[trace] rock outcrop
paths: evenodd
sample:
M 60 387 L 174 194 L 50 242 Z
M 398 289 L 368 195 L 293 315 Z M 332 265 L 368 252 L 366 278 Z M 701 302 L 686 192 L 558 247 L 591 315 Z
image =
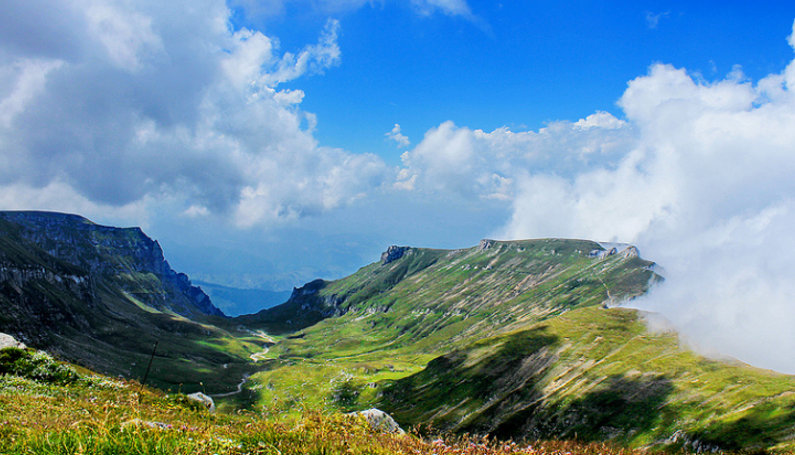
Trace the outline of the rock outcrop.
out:
M 202 405 L 210 412 L 215 412 L 216 408 L 214 401 L 211 397 L 201 392 L 196 392 L 188 395 L 187 394 L 187 398 L 198 403 Z
M 411 247 L 405 246 L 399 246 L 393 245 L 388 247 L 386 251 L 382 253 L 380 260 L 382 265 L 386 265 L 404 256 L 407 252 L 411 250 Z
M 19 348 L 23 349 L 27 347 L 25 344 L 17 340 L 12 336 L 4 333 L 0 333 L 0 349 L 11 347 Z

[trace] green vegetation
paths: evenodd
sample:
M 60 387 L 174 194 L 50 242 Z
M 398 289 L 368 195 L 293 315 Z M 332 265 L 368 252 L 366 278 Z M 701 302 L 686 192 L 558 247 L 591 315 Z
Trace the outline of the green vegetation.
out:
M 75 373 L 69 381 L 50 381 L 30 375 L 0 374 L 0 454 L 51 454 L 122 455 L 126 454 L 199 455 L 221 454 L 234 455 L 373 454 L 462 455 L 555 454 L 570 453 L 593 454 L 628 454 L 632 452 L 598 444 L 580 444 L 562 441 L 518 445 L 485 439 L 427 440 L 412 434 L 402 435 L 376 432 L 364 420 L 339 414 L 304 411 L 297 417 L 285 417 L 273 411 L 212 414 L 180 394 L 166 394 L 161 391 L 140 387 L 138 383 L 102 377 L 82 369 L 60 364 L 48 357 L 45 363 L 56 369 L 63 368 Z M 23 357 L 29 360 L 43 355 L 29 351 L 1 350 L 0 367 L 8 372 Z
M 527 329 L 483 340 L 433 360 L 421 372 L 394 382 L 385 388 L 380 407 L 391 412 L 401 422 L 430 424 L 440 429 L 468 432 L 486 432 L 505 438 L 527 436 L 547 438 L 576 438 L 585 441 L 610 441 L 635 446 L 669 446 L 693 449 L 719 448 L 727 450 L 775 448 L 781 450 L 794 450 L 795 412 L 795 378 L 749 367 L 704 359 L 681 347 L 675 333 L 650 333 L 636 311 L 618 308 L 608 310 L 592 307 L 573 311 Z
M 795 378 L 740 365 L 706 359 L 682 347 L 674 333 L 650 333 L 636 310 L 603 308 L 603 302 L 619 302 L 642 294 L 658 277 L 651 272 L 652 264 L 631 254 L 594 257 L 589 252 L 602 249 L 594 242 L 546 239 L 516 242 L 492 242 L 488 247 L 449 251 L 410 249 L 393 262 L 370 264 L 349 277 L 333 282 L 316 281 L 299 290 L 289 304 L 247 319 L 247 323 L 279 333 L 262 366 L 245 388 L 252 409 L 270 407 L 290 412 L 302 406 L 327 409 L 361 409 L 374 406 L 389 412 L 403 425 L 431 426 L 429 431 L 486 434 L 515 439 L 557 438 L 612 442 L 637 447 L 740 450 L 762 449 L 793 450 Z M 352 393 L 340 394 L 340 378 L 344 378 Z M 301 322 L 301 313 L 313 316 Z
M 39 351 L 32 353 L 27 350 L 13 347 L 9 347 L 0 350 L 0 375 L 13 375 L 23 377 L 42 382 L 57 384 L 68 384 L 78 380 L 78 373 L 72 368 L 68 366 L 57 362 L 50 356 L 44 352 Z
M 581 240 L 482 241 L 481 246 L 457 251 L 391 247 L 380 262 L 367 265 L 349 277 L 334 281 L 315 280 L 296 290 L 287 303 L 252 315 L 226 319 L 199 312 L 203 294 L 168 268 L 156 243 L 136 229 L 113 230 L 70 216 L 55 223 L 50 214 L 30 214 L 48 221 L 42 229 L 34 221 L 18 224 L 0 218 L 0 330 L 25 335 L 26 342 L 101 373 L 141 379 L 157 342 L 148 383 L 164 391 L 201 392 L 216 394 L 220 414 L 209 414 L 179 396 L 146 389 L 139 396 L 136 383 L 113 380 L 56 361 L 44 354 L 18 349 L 0 351 L 0 453 L 509 453 L 554 450 L 611 453 L 602 443 L 671 450 L 795 451 L 795 378 L 734 363 L 705 359 L 682 347 L 674 333 L 651 333 L 637 311 L 610 307 L 643 294 L 659 278 L 632 247 L 610 255 L 597 243 Z M 381 435 L 339 414 L 375 406 L 392 414 L 402 426 L 422 428 L 413 436 Z M 481 439 L 431 443 L 419 436 L 479 434 L 523 444 L 484 444 Z M 527 441 L 552 439 L 565 441 L 527 448 Z

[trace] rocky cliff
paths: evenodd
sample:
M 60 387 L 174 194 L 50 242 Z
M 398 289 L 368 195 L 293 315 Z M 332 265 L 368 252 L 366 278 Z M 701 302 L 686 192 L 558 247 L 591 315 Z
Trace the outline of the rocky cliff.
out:
M 36 245 L 49 255 L 82 271 L 82 280 L 92 276 L 114 281 L 127 293 L 158 309 L 168 309 L 187 317 L 203 315 L 224 316 L 220 309 L 214 306 L 207 295 L 198 287 L 192 285 L 187 275 L 175 272 L 165 259 L 159 243 L 145 235 L 140 228 L 119 228 L 99 225 L 77 215 L 50 212 L 21 211 L 17 212 L 0 212 L 0 218 L 12 224 L 17 235 L 26 241 Z M 21 270 L 14 272 L 7 270 L 5 274 L 12 273 L 19 277 L 29 275 L 30 271 Z M 0 280 L 4 272 L 0 263 Z M 6 269 L 14 268 L 6 265 Z
M 29 345 L 101 372 L 140 379 L 156 342 L 159 346 L 149 381 L 160 386 L 193 391 L 202 389 L 224 391 L 227 384 L 232 384 L 248 369 L 248 355 L 227 332 L 212 323 L 226 320 L 201 289 L 193 285 L 185 274 L 175 272 L 165 259 L 160 245 L 137 228 L 117 228 L 98 225 L 80 216 L 45 212 L 0 212 L 0 330 Z M 229 366 L 221 371 L 213 369 L 219 364 Z

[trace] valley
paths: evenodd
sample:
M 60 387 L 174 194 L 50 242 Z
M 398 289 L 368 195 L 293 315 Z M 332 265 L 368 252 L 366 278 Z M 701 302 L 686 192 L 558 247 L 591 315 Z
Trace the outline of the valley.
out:
M 214 422 L 241 413 L 299 421 L 310 412 L 332 415 L 376 407 L 392 415 L 403 428 L 416 428 L 419 435 L 482 435 L 513 441 L 557 440 L 659 450 L 710 451 L 795 451 L 795 378 L 732 361 L 707 359 L 684 346 L 674 331 L 650 331 L 643 312 L 620 306 L 664 281 L 653 262 L 643 259 L 634 246 L 561 239 L 502 241 L 485 239 L 472 248 L 451 250 L 390 246 L 377 261 L 335 281 L 316 280 L 294 289 L 286 303 L 248 315 L 226 317 L 197 286 L 170 268 L 158 244 L 138 229 L 105 228 L 78 216 L 41 212 L 1 212 L 0 228 L 0 331 L 65 360 L 103 374 L 140 381 L 155 341 L 159 342 L 148 384 L 172 393 L 202 391 L 214 397 L 220 411 Z

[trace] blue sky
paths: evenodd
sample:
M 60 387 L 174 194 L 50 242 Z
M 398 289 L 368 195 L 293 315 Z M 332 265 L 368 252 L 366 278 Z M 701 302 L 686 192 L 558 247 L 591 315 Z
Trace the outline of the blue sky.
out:
M 394 165 L 399 163 L 399 152 L 384 142 L 383 134 L 398 122 L 405 134 L 417 142 L 429 127 L 447 120 L 489 131 L 502 126 L 536 129 L 551 121 L 582 118 L 598 109 L 621 115 L 615 103 L 631 79 L 645 72 L 652 62 L 665 62 L 702 74 L 707 80 L 722 77 L 739 64 L 750 78 L 759 78 L 782 69 L 790 61 L 792 50 L 781 35 L 790 29 L 795 7 L 785 2 L 765 2 L 760 5 L 744 2 L 577 2 L 470 2 L 470 6 L 478 21 L 438 13 L 428 16 L 417 15 L 410 6 L 391 2 L 340 12 L 342 62 L 321 77 L 310 77 L 292 82 L 308 94 L 302 107 L 319 115 L 316 137 L 323 143 L 357 152 L 377 152 Z M 278 36 L 287 50 L 311 41 L 328 16 L 320 12 L 289 14 L 294 10 L 303 10 L 306 5 L 298 5 L 261 25 Z
M 762 366 L 793 372 L 795 293 L 787 251 L 795 250 L 795 36 L 795 4 L 788 2 L 478 2 L 463 0 L 197 0 L 187 1 L 33 0 L 0 2 L 0 208 L 51 210 L 79 213 L 103 224 L 138 225 L 161 243 L 173 267 L 196 278 L 225 285 L 283 290 L 316 278 L 339 278 L 376 259 L 389 244 L 450 248 L 473 246 L 482 238 L 570 237 L 636 243 L 644 256 L 665 266 L 667 282 L 635 305 L 664 314 L 691 344 L 706 352 L 727 353 Z

